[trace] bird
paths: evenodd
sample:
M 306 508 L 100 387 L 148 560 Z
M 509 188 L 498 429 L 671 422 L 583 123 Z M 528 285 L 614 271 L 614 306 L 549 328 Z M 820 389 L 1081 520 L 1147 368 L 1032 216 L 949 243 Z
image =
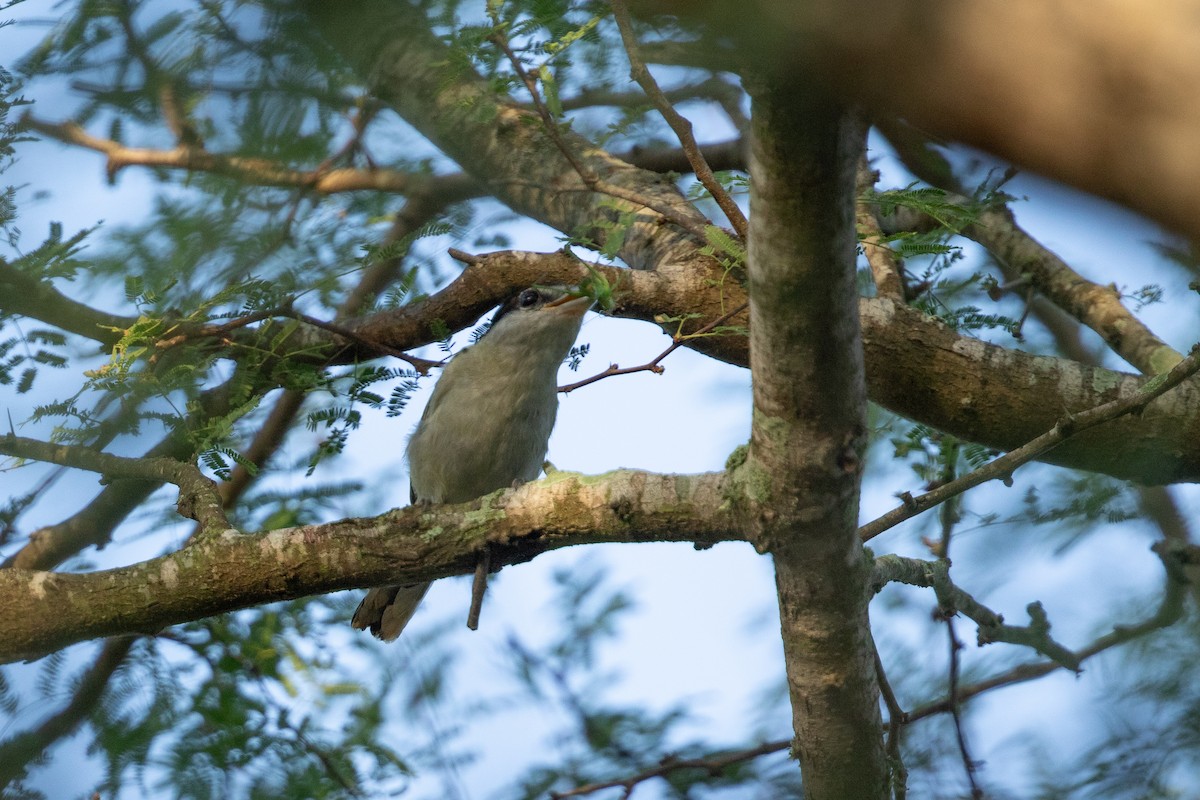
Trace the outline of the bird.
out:
M 455 355 L 445 368 L 406 448 L 410 479 L 410 502 L 432 504 L 467 502 L 497 490 L 537 479 L 542 469 L 558 407 L 557 370 L 570 351 L 593 300 L 587 295 L 561 287 L 530 286 L 515 294 L 497 309 L 486 332 L 476 343 Z M 351 626 L 389 642 L 397 638 L 413 615 L 430 584 L 426 582 L 370 589 L 352 616 Z

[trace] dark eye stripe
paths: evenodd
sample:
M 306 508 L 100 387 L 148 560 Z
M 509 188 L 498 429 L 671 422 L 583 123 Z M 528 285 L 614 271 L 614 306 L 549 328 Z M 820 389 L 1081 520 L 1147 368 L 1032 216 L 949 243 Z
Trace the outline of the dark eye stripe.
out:
M 509 299 L 499 307 L 489 323 L 493 326 L 502 318 L 511 312 L 520 308 L 529 308 L 536 304 L 541 298 L 541 294 L 537 289 L 528 288 L 515 295 L 509 297 Z

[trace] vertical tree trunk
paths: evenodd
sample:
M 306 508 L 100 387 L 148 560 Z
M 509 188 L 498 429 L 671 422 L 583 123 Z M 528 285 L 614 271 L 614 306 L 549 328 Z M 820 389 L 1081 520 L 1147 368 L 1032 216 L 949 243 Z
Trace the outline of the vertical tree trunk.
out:
M 867 612 L 869 564 L 856 535 L 866 404 L 857 304 L 854 220 L 855 165 L 864 143 L 864 125 L 836 102 L 801 88 L 795 80 L 752 87 L 754 98 L 749 266 L 754 414 L 750 451 L 740 476 L 755 546 L 774 555 L 784 648 L 795 732 L 806 797 L 812 800 L 886 798 L 887 774 Z

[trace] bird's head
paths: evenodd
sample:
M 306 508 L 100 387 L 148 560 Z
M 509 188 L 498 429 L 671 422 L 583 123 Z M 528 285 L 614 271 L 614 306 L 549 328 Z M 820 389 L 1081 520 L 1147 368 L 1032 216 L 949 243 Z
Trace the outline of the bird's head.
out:
M 492 318 L 488 331 L 477 344 L 486 348 L 499 347 L 518 348 L 530 354 L 545 354 L 546 358 L 556 363 L 565 358 L 579 332 L 584 315 L 594 302 L 591 296 L 559 286 L 536 286 L 524 289 L 513 296 L 500 307 Z

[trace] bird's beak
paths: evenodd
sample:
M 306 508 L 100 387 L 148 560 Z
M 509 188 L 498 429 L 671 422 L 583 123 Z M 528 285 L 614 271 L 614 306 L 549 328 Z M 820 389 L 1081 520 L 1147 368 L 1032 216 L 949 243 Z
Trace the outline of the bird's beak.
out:
M 568 293 L 562 297 L 546 303 L 544 308 L 553 309 L 555 313 L 571 316 L 582 316 L 594 303 L 594 299 L 589 296 L 572 294 Z

